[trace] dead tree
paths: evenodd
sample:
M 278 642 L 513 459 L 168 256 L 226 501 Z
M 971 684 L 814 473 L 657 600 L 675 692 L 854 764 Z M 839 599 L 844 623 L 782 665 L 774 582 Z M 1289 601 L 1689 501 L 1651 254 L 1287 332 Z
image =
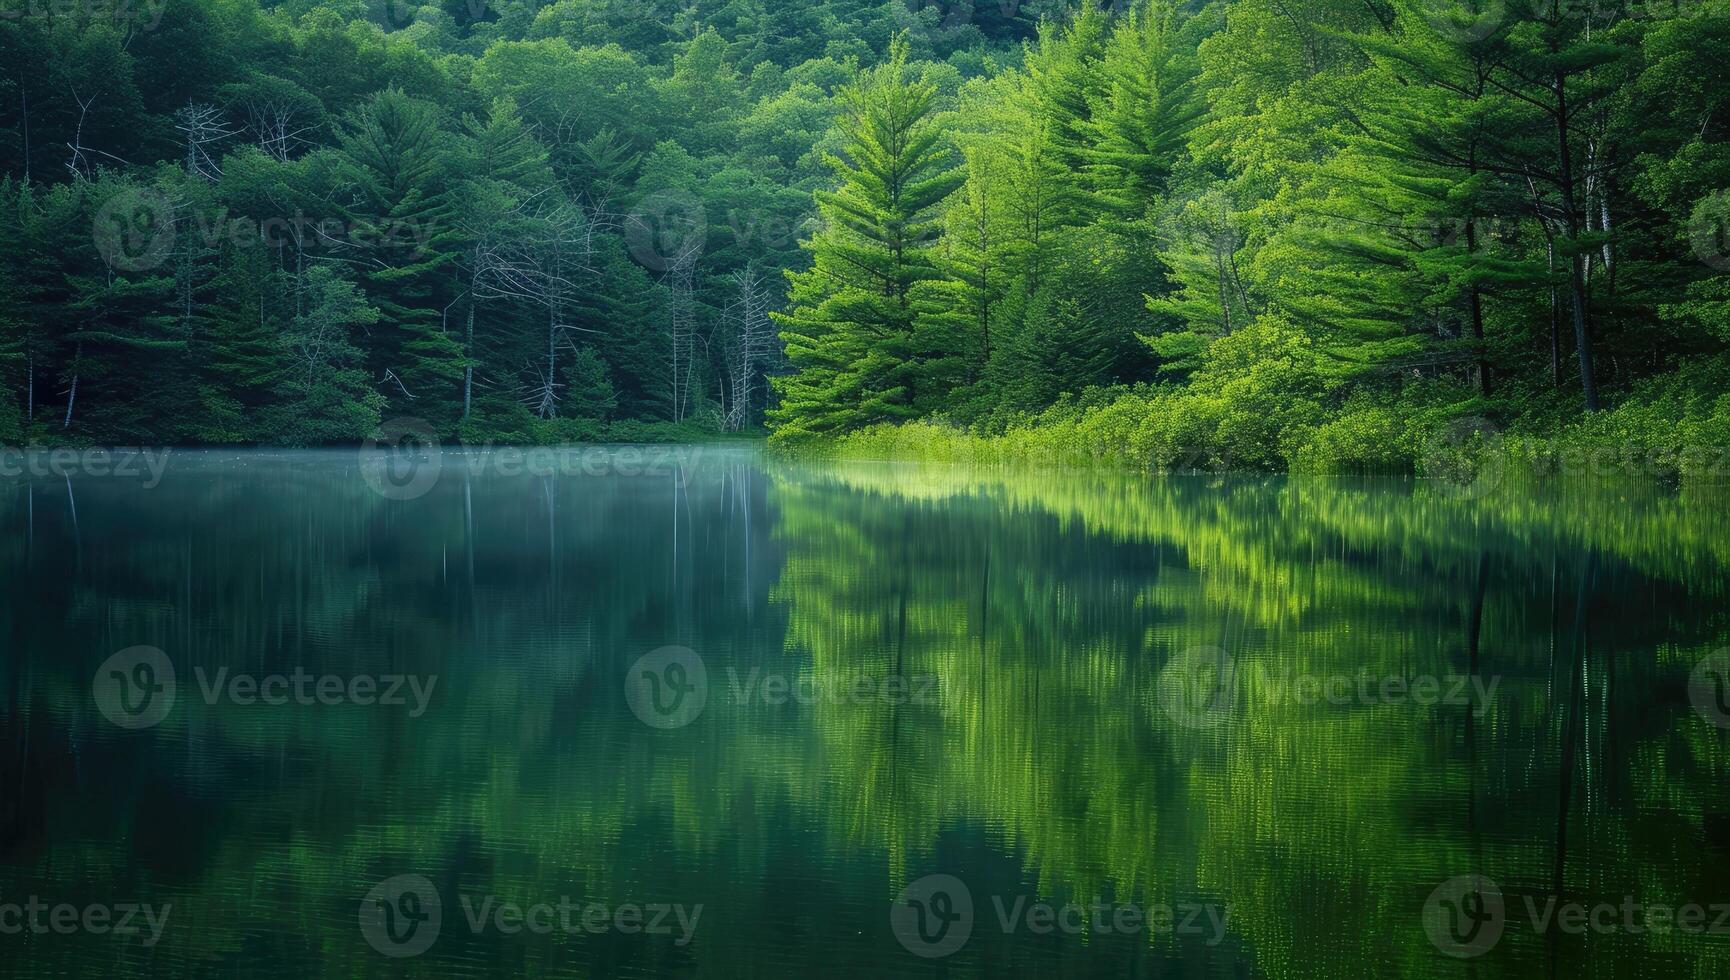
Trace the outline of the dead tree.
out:
M 306 142 L 301 136 L 313 127 L 299 125 L 300 110 L 286 99 L 263 97 L 248 100 L 244 106 L 248 127 L 255 143 L 264 153 L 281 162 L 288 161 L 293 151 Z
M 694 285 L 695 270 L 703 242 L 695 235 L 681 243 L 678 251 L 671 256 L 662 280 L 667 289 L 667 318 L 670 347 L 672 421 L 681 421 L 686 417 L 692 379 L 696 335 Z
M 524 300 L 546 309 L 547 322 L 545 357 L 529 366 L 534 379 L 523 399 L 540 418 L 556 418 L 564 384 L 559 380 L 558 353 L 563 346 L 575 350 L 568 333 L 585 329 L 567 321 L 568 307 L 587 276 L 592 275 L 596 225 L 580 206 L 561 200 L 540 199 L 525 227 L 525 234 L 494 242 L 472 260 L 481 271 L 474 279 L 477 297 Z
M 220 178 L 221 172 L 212 151 L 219 144 L 238 132 L 227 127 L 218 108 L 208 104 L 188 102 L 175 116 L 175 128 L 183 134 L 183 145 L 185 149 L 185 169 L 189 175 L 194 175 L 213 183 Z
M 750 423 L 750 407 L 756 391 L 760 365 L 774 353 L 775 337 L 768 315 L 770 297 L 763 278 L 754 267 L 748 266 L 731 277 L 737 291 L 736 297 L 726 310 L 726 319 L 732 330 L 725 359 L 727 378 L 722 400 L 724 405 L 723 424 L 728 431 L 739 431 Z

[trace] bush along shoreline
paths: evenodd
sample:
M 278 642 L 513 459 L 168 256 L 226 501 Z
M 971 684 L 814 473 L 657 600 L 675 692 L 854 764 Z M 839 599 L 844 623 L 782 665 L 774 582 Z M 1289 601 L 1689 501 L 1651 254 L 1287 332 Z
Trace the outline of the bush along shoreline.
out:
M 1201 372 L 1190 384 L 1095 390 L 993 429 L 941 419 L 875 425 L 827 439 L 771 437 L 770 445 L 787 456 L 935 461 L 989 465 L 1097 466 L 1148 472 L 1283 472 L 1298 475 L 1403 475 L 1468 481 L 1486 467 L 1511 467 L 1540 476 L 1639 477 L 1691 487 L 1730 485 L 1730 402 L 1723 363 L 1709 362 L 1641 383 L 1621 405 L 1586 416 L 1567 406 L 1517 415 L 1506 402 L 1457 401 L 1443 388 L 1432 399 L 1406 398 L 1381 402 L 1359 393 L 1324 408 L 1323 400 L 1285 397 L 1290 384 L 1268 384 L 1254 372 Z

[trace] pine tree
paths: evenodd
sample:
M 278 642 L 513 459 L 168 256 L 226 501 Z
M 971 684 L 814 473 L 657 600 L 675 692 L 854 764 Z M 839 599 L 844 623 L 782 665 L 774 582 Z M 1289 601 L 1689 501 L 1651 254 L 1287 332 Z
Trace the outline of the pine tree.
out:
M 1084 153 L 1089 183 L 1103 206 L 1123 216 L 1139 216 L 1167 188 L 1169 177 L 1204 107 L 1194 87 L 1197 70 L 1191 40 L 1184 33 L 1185 22 L 1174 0 L 1140 0 L 1112 31 L 1100 61 L 1101 89 L 1094 95 L 1085 131 L 1090 139 Z
M 305 277 L 306 296 L 302 312 L 294 317 L 282 338 L 287 365 L 279 384 L 279 400 L 270 412 L 270 423 L 279 438 L 292 443 L 309 444 L 362 439 L 377 427 L 386 399 L 369 384 L 363 365 L 364 353 L 354 344 L 354 332 L 376 323 L 381 316 L 355 284 L 343 278 L 332 265 L 322 264 L 313 267 Z
M 776 316 L 795 373 L 777 380 L 782 401 L 771 418 L 782 435 L 831 432 L 915 417 L 944 394 L 928 374 L 928 361 L 948 354 L 915 337 L 914 286 L 939 277 L 930 246 L 939 228 L 935 211 L 963 179 L 932 117 L 937 93 L 933 84 L 910 76 L 906 39 L 896 39 L 885 62 L 838 93 L 845 110 L 839 125 L 843 140 L 840 154 L 825 157 L 838 181 L 838 189 L 814 195 L 825 225 L 807 244 L 814 265 L 808 271 L 790 274 L 792 309 Z
M 448 193 L 449 141 L 439 128 L 438 108 L 394 88 L 379 93 L 351 118 L 341 146 L 358 193 L 349 210 L 352 237 L 362 240 L 339 256 L 364 268 L 367 293 L 380 310 L 382 326 L 371 338 L 367 353 L 376 384 L 387 393 L 393 411 L 424 418 L 442 426 L 453 426 L 460 413 L 464 353 L 462 344 L 447 331 L 443 316 L 452 279 L 446 267 L 455 260 L 457 228 Z

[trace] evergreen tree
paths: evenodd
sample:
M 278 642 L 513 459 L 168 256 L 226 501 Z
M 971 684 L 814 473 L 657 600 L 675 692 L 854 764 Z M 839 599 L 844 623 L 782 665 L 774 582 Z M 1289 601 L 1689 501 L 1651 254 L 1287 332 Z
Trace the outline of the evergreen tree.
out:
M 453 278 L 447 268 L 455 259 L 456 220 L 449 198 L 449 142 L 439 127 L 439 110 L 433 105 L 393 89 L 378 94 L 350 117 L 342 142 L 343 155 L 357 191 L 348 207 L 349 241 L 336 243 L 333 256 L 355 264 L 363 273 L 369 297 L 379 308 L 383 325 L 367 346 L 368 364 L 378 387 L 385 392 L 392 411 L 422 417 L 441 425 L 453 425 L 459 416 L 464 353 L 461 343 L 448 332 L 444 315 Z
M 909 419 L 930 407 L 944 393 L 930 384 L 929 364 L 952 353 L 949 337 L 934 343 L 915 337 L 914 286 L 938 277 L 930 245 L 938 228 L 934 210 L 962 181 L 931 115 L 937 98 L 934 85 L 911 77 L 905 39 L 893 43 L 887 62 L 837 93 L 844 107 L 841 151 L 826 158 L 839 184 L 836 189 L 815 194 L 825 225 L 808 243 L 813 265 L 809 271 L 790 275 L 792 309 L 776 316 L 795 373 L 776 380 L 782 401 L 771 417 L 785 435 L 830 432 L 876 422 Z

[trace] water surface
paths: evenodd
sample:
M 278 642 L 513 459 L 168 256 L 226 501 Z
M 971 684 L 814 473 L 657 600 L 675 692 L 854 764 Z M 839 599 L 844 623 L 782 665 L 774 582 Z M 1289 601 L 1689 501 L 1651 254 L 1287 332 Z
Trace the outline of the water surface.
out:
M 176 452 L 160 481 L 88 474 L 0 477 L 0 930 L 10 903 L 168 907 L 159 938 L 29 929 L 0 934 L 0 971 L 21 975 L 457 975 L 697 976 L 1722 977 L 1730 965 L 1730 874 L 1730 711 L 1714 654 L 1730 644 L 1724 501 L 1641 486 L 1506 483 L 1460 490 L 1410 481 L 1317 481 L 771 462 L 750 448 L 688 447 L 545 463 L 446 453 L 430 481 L 350 452 Z M 171 710 L 138 716 L 137 653 L 115 678 L 111 658 L 139 647 L 158 649 L 175 672 Z M 336 677 L 340 695 L 269 704 L 221 681 Z M 1623 904 L 1703 907 L 1702 930 L 1625 928 Z M 1566 931 L 1544 911 L 1615 905 L 1615 927 Z M 578 923 L 498 919 L 496 912 L 565 903 Z M 403 896 L 424 886 L 442 911 L 434 929 Z M 373 703 L 393 679 L 404 678 L 401 704 Z

